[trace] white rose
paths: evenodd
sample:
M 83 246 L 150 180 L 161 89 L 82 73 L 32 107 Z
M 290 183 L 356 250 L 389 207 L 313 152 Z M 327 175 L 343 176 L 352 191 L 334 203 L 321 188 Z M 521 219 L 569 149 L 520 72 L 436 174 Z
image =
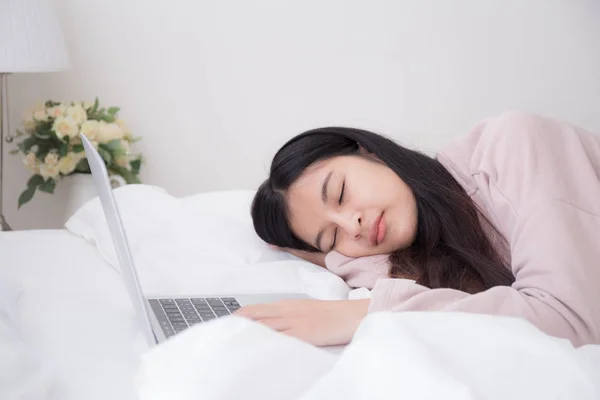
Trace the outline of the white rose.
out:
M 125 154 L 129 154 L 130 150 L 130 145 L 128 141 L 126 140 L 121 140 L 120 144 L 120 148 L 124 150 L 122 151 L 125 151 Z
M 31 152 L 29 152 L 23 159 L 23 164 L 28 168 L 33 171 L 35 171 L 35 169 L 38 163 L 35 153 Z
M 107 143 L 113 140 L 118 140 L 123 138 L 124 134 L 123 130 L 116 124 L 112 123 L 107 123 L 101 120 L 99 134 L 97 140 L 101 143 Z
M 43 163 L 40 167 L 40 175 L 45 179 L 52 178 L 54 179 L 58 177 L 60 170 L 59 172 L 59 167 L 58 163 L 54 165 L 50 165 Z
M 60 116 L 54 122 L 53 129 L 60 140 L 66 136 L 72 138 L 77 136 L 78 132 L 78 126 L 74 119 L 70 116 Z
M 91 141 L 95 140 L 98 137 L 100 129 L 100 125 L 98 121 L 94 120 L 87 120 L 82 124 L 81 128 L 81 132 Z
M 23 118 L 22 122 L 25 130 L 26 132 L 31 133 L 35 130 L 36 124 L 34 118 L 34 113 L 37 111 L 33 110 L 28 110 L 23 114 Z
M 62 175 L 67 175 L 71 173 L 75 170 L 77 164 L 82 158 L 81 153 L 69 152 L 66 156 L 62 157 L 58 163 L 58 167 L 59 171 Z
M 45 110 L 38 110 L 33 113 L 33 118 L 35 121 L 44 122 L 48 120 L 49 118 Z
M 72 117 L 77 124 L 81 124 L 87 120 L 87 114 L 85 110 L 81 105 L 77 104 L 75 105 L 67 108 L 66 111 L 67 115 Z
M 26 120 L 23 125 L 24 127 L 25 132 L 29 133 L 31 134 L 35 132 L 36 125 L 34 120 Z
M 129 156 L 125 155 L 120 155 L 115 158 L 115 160 L 117 164 L 118 165 L 129 170 L 131 170 L 132 167 L 131 166 Z
M 58 154 L 54 152 L 51 152 L 47 154 L 43 162 L 49 166 L 53 166 L 59 163 L 59 158 Z
M 65 115 L 66 109 L 67 108 L 63 105 L 61 104 L 56 106 L 48 108 L 47 111 L 48 116 L 49 116 L 53 118 L 57 118 Z

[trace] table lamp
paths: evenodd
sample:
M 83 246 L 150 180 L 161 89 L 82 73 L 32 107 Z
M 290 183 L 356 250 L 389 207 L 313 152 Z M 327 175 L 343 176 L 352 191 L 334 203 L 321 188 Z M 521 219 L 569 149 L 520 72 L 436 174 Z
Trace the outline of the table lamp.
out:
M 69 69 L 69 59 L 62 31 L 56 13 L 50 0 L 0 0 L 0 230 L 11 230 L 3 215 L 3 163 L 4 153 L 3 144 L 5 140 L 10 143 L 12 140 L 11 127 L 9 123 L 9 107 L 7 82 L 9 74 L 20 73 L 54 72 Z

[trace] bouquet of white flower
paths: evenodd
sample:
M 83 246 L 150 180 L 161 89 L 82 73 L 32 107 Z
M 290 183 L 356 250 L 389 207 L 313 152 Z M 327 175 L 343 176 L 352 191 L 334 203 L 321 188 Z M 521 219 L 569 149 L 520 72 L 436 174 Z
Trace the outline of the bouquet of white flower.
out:
M 133 137 L 123 121 L 117 117 L 119 107 L 100 108 L 97 98 L 94 103 L 82 102 L 63 103 L 48 101 L 26 112 L 23 130 L 17 130 L 16 137 L 27 136 L 17 144 L 18 148 L 11 151 L 11 154 L 22 154 L 25 166 L 32 171 L 33 175 L 27 183 L 27 187 L 19 197 L 18 206 L 20 207 L 32 199 L 36 190 L 53 193 L 58 180 L 74 173 L 91 173 L 79 135 L 80 131 L 93 143 L 104 160 L 110 174 L 120 175 L 127 183 L 140 183 L 139 176 L 142 158 L 140 154 L 131 154 L 130 145 L 140 139 Z

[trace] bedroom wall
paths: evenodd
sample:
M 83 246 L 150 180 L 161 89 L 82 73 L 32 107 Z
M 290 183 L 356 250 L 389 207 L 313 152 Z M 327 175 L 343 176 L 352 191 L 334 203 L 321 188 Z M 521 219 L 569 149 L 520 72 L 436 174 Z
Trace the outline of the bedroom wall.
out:
M 600 6 L 595 0 L 456 0 L 369 0 L 288 1 L 272 0 L 173 0 L 55 0 L 68 42 L 73 70 L 64 73 L 12 76 L 10 82 L 13 122 L 36 100 L 51 98 L 62 100 L 93 99 L 96 95 L 105 103 L 122 107 L 121 115 L 143 140 L 140 147 L 147 159 L 141 178 L 178 196 L 211 190 L 254 187 L 264 178 L 271 155 L 290 136 L 305 129 L 328 124 L 353 125 L 389 134 L 402 142 L 431 153 L 464 132 L 478 120 L 508 109 L 521 108 L 564 118 L 600 132 Z M 16 211 L 17 198 L 29 176 L 16 157 L 5 160 L 5 213 L 13 227 L 21 229 L 59 227 L 64 194 L 37 194 L 33 202 Z

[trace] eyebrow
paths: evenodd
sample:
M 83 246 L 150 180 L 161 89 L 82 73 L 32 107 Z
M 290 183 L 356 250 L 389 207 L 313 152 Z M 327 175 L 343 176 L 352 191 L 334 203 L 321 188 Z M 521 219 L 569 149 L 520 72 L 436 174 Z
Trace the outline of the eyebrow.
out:
M 323 182 L 323 184 L 321 192 L 321 197 L 324 203 L 326 204 L 328 200 L 328 184 L 333 173 L 333 171 L 330 171 L 325 178 Z M 321 240 L 324 233 L 324 229 L 321 229 L 317 235 L 315 241 L 317 249 L 322 252 L 321 245 Z
M 327 203 L 328 195 L 328 184 L 332 175 L 333 171 L 330 171 L 326 177 L 323 182 L 322 191 L 322 196 L 321 196 L 324 203 Z

